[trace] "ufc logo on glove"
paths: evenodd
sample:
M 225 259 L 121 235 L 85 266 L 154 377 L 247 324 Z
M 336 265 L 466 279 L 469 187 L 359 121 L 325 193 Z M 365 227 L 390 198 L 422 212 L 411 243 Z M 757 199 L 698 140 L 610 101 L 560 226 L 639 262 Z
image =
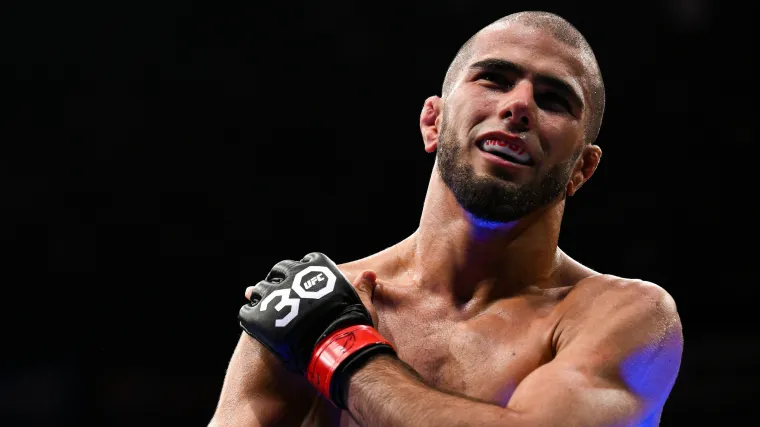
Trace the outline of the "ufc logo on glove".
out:
M 300 272 L 295 275 L 291 289 L 301 298 L 319 299 L 333 290 L 336 279 L 336 277 L 329 268 L 321 266 L 311 266 Z M 274 306 L 275 310 L 280 311 L 287 306 L 291 307 L 290 312 L 284 317 L 275 321 L 275 327 L 284 327 L 298 315 L 299 306 L 300 300 L 289 298 L 290 289 L 281 289 L 271 293 L 260 303 L 261 311 L 267 310 L 271 301 L 280 296 L 280 303 Z M 317 285 L 325 281 L 327 279 L 325 286 L 320 289 Z M 305 277 L 309 277 L 304 283 L 303 287 L 300 285 Z
M 305 375 L 318 391 L 339 408 L 345 409 L 345 383 L 351 372 L 368 358 L 381 353 L 395 354 L 393 347 L 374 327 L 370 315 L 350 282 L 330 259 L 322 253 L 312 252 L 299 261 L 285 260 L 278 263 L 272 268 L 266 278 L 254 285 L 250 302 L 240 309 L 238 317 L 242 329 L 272 352 L 292 372 Z M 287 307 L 289 311 L 283 317 L 280 312 Z M 293 291 L 298 297 L 291 297 Z

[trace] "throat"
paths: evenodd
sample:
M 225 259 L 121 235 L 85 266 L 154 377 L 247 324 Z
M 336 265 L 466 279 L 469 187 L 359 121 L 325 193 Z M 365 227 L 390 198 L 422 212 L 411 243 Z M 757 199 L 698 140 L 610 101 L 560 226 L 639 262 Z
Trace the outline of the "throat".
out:
M 471 298 L 489 300 L 497 295 L 517 294 L 524 287 L 546 282 L 562 263 L 563 253 L 557 246 L 564 202 L 559 200 L 516 221 L 492 227 L 481 227 L 457 203 L 448 187 L 434 174 L 427 194 L 419 227 L 413 234 L 395 246 L 396 258 L 394 277 L 402 278 L 405 283 L 413 282 L 416 286 L 452 296 L 451 301 L 464 308 L 472 307 Z

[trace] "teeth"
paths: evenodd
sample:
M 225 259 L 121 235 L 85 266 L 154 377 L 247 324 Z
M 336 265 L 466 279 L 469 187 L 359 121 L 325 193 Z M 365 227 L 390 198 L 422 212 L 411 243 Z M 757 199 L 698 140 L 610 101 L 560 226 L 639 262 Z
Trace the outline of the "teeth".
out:
M 523 164 L 530 162 L 530 157 L 526 151 L 519 144 L 497 140 L 487 140 L 483 142 L 482 147 L 484 151 L 494 153 L 499 153 L 509 157 L 510 159 L 514 159 Z

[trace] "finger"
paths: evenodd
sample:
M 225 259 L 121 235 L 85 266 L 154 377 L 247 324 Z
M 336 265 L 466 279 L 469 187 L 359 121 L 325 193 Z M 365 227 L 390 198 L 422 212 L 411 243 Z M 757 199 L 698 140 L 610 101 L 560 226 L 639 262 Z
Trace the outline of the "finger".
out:
M 283 260 L 274 265 L 267 276 L 265 280 L 269 281 L 273 281 L 277 279 L 285 280 L 289 273 L 295 267 L 301 265 L 301 263 L 291 260 Z
M 366 297 L 370 302 L 373 296 L 375 288 L 377 284 L 376 280 L 377 278 L 375 271 L 367 270 L 360 274 L 354 282 L 354 286 L 357 291 L 361 297 Z
M 356 279 L 354 283 L 354 286 L 360 299 L 370 315 L 373 327 L 378 327 L 378 317 L 373 304 L 373 299 L 375 290 L 378 284 L 377 281 L 377 277 L 375 272 L 369 270 L 361 273 Z
M 246 288 L 245 293 L 245 297 L 250 300 L 252 294 L 254 289 L 254 286 L 250 286 Z

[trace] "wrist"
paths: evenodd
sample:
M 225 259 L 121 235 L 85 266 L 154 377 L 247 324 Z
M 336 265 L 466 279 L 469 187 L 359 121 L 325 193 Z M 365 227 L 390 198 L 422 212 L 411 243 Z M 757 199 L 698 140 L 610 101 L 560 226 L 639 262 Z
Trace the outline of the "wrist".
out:
M 380 353 L 364 359 L 361 363 L 357 364 L 353 370 L 346 375 L 345 382 L 345 403 L 349 410 L 352 411 L 351 401 L 352 391 L 355 395 L 361 384 L 371 378 L 378 378 L 390 369 L 398 368 L 400 359 L 394 353 Z
M 353 379 L 359 374 L 370 371 L 374 369 L 385 369 L 396 366 L 399 360 L 395 353 L 387 352 L 380 353 L 377 353 L 363 359 L 361 362 L 357 363 L 351 371 L 346 373 L 347 374 L 345 378 L 347 387 L 349 387 Z
M 349 379 L 369 361 L 381 355 L 396 354 L 390 343 L 383 337 L 373 327 L 365 325 L 353 325 L 330 334 L 315 347 L 307 369 L 307 377 L 310 383 L 324 396 L 336 406 L 342 409 L 346 409 L 346 391 Z
M 368 425 L 367 417 L 378 408 L 377 403 L 379 397 L 382 402 L 379 406 L 388 407 L 394 406 L 395 398 L 401 389 L 412 396 L 420 396 L 422 382 L 417 380 L 415 373 L 402 361 L 394 354 L 381 354 L 368 359 L 357 369 L 353 373 L 347 382 L 345 400 L 347 409 L 355 420 L 361 425 Z M 385 425 L 396 425 L 400 423 L 388 421 Z

